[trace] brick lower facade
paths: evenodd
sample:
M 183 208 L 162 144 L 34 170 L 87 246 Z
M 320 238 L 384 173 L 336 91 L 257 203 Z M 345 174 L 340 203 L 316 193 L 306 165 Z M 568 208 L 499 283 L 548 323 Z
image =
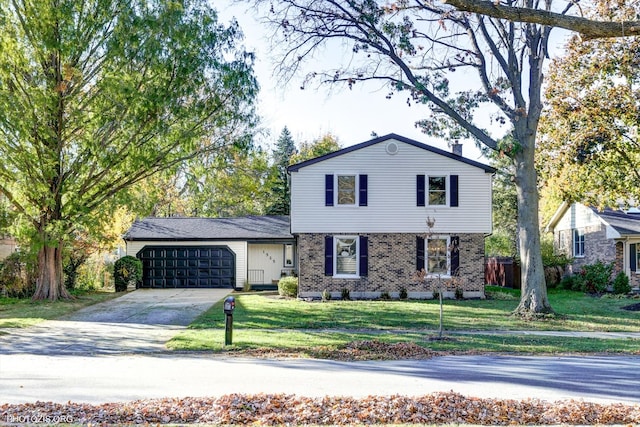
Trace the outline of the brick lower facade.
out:
M 583 266 L 593 264 L 599 261 L 606 262 L 610 262 L 617 259 L 616 244 L 614 240 L 606 238 L 606 227 L 600 224 L 599 225 L 582 228 L 585 236 L 584 252 L 584 256 L 574 257 L 572 262 L 570 271 L 576 273 L 580 271 Z M 573 230 L 565 230 L 561 233 L 555 233 L 556 244 L 559 251 L 573 257 Z
M 368 276 L 353 279 L 349 278 L 336 278 L 324 275 L 324 234 L 299 234 L 298 239 L 299 269 L 299 297 L 319 297 L 324 290 L 329 290 L 334 298 L 339 298 L 343 289 L 348 289 L 352 298 L 374 298 L 387 291 L 392 297 L 397 297 L 401 289 L 406 289 L 410 298 L 433 298 L 433 291 L 438 289 L 438 278 L 429 278 L 422 284 L 413 278 L 416 271 L 416 234 L 389 234 L 377 233 L 362 235 L 368 237 Z M 443 279 L 443 297 L 453 298 L 458 287 L 466 298 L 484 298 L 484 238 L 483 234 L 458 234 L 459 240 L 460 277 Z
M 606 232 L 606 227 L 600 223 L 600 225 L 583 228 L 585 236 L 585 252 L 583 257 L 574 257 L 572 263 L 569 267 L 568 272 L 575 274 L 579 273 L 583 266 L 593 264 L 599 261 L 606 263 L 614 262 L 614 267 L 612 275 L 612 280 L 618 272 L 625 271 L 625 256 L 624 243 L 607 237 Z M 555 234 L 555 243 L 558 250 L 572 257 L 573 247 L 573 237 L 572 230 L 567 230 Z M 640 288 L 640 272 L 631 271 L 629 275 L 630 284 L 632 288 Z

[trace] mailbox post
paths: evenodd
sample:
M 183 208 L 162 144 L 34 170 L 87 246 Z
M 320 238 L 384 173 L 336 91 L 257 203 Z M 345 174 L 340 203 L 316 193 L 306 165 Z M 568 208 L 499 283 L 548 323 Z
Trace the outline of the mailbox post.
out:
M 225 320 L 225 345 L 232 345 L 233 323 L 233 314 L 235 307 L 235 297 L 230 296 L 225 299 L 223 307 L 226 319 Z

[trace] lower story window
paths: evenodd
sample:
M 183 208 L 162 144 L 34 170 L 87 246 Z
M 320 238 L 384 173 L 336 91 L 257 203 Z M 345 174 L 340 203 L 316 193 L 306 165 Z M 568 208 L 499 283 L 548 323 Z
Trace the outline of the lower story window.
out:
M 368 250 L 369 245 L 368 236 L 338 236 L 326 235 L 324 238 L 324 272 L 325 276 L 331 276 L 339 278 L 346 278 L 351 279 L 365 277 L 368 275 Z
M 573 233 L 573 253 L 574 257 L 584 257 L 585 253 L 585 236 L 583 230 L 575 229 Z
M 334 256 L 335 263 L 334 270 L 336 275 L 347 276 L 358 276 L 358 238 L 354 236 L 345 236 L 337 237 L 334 237 L 335 258 Z
M 427 273 L 431 274 L 450 275 L 450 264 L 449 237 L 436 237 L 427 239 L 426 258 L 427 260 L 426 265 Z
M 294 249 L 293 244 L 285 244 L 284 247 L 284 267 L 293 267 L 294 265 Z

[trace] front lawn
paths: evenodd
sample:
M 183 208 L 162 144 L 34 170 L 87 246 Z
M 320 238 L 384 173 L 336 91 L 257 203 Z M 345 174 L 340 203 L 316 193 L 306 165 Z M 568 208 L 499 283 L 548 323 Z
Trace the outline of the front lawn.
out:
M 636 354 L 640 352 L 640 339 L 606 339 L 481 333 L 494 330 L 503 331 L 640 331 L 640 313 L 621 309 L 637 300 L 611 298 L 597 298 L 576 292 L 551 290 L 549 295 L 552 306 L 561 314 L 542 321 L 526 321 L 509 316 L 518 303 L 518 297 L 509 297 L 508 293 L 495 295 L 500 299 L 474 300 L 447 300 L 444 304 L 444 325 L 446 340 L 433 340 L 438 324 L 438 301 L 351 301 L 305 302 L 265 293 L 236 293 L 233 346 L 224 347 L 224 316 L 221 302 L 215 305 L 192 323 L 190 329 L 179 334 L 167 344 L 171 349 L 249 352 L 292 351 L 302 356 L 316 356 L 330 349 L 341 349 L 356 341 L 371 341 L 391 343 L 403 342 L 416 344 L 436 351 L 467 352 L 573 353 L 614 352 Z M 476 334 L 458 334 L 465 332 L 480 331 Z
M 276 295 L 261 293 L 238 293 L 236 297 L 236 309 L 234 315 L 234 326 L 239 329 L 367 329 L 386 330 L 390 329 L 433 330 L 438 328 L 439 303 L 435 300 L 346 301 L 336 300 L 325 302 L 305 302 L 294 299 L 282 299 Z M 551 305 L 560 315 L 543 321 L 531 322 L 512 317 L 510 313 L 516 308 L 519 298 L 515 296 L 511 299 L 463 300 L 444 300 L 444 327 L 448 330 L 549 330 L 572 331 L 640 331 L 640 312 L 623 310 L 622 307 L 640 301 L 631 299 L 597 298 L 577 292 L 550 290 L 549 295 Z M 220 301 L 194 321 L 190 327 L 194 329 L 223 328 L 225 319 Z
M 30 299 L 0 298 L 0 328 L 20 328 L 34 325 L 45 320 L 54 319 L 61 317 L 76 311 L 81 308 L 123 295 L 112 292 L 92 292 L 77 294 L 73 300 L 61 300 L 53 302 L 45 301 L 31 301 Z

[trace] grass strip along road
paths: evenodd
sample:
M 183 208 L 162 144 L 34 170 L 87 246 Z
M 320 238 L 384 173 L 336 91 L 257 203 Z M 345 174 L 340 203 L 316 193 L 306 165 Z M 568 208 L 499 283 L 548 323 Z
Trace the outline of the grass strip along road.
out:
M 437 301 L 344 301 L 310 302 L 284 298 L 272 293 L 236 293 L 233 346 L 224 346 L 224 316 L 221 303 L 215 305 L 193 322 L 188 330 L 179 334 L 168 343 L 169 348 L 176 350 L 198 350 L 220 352 L 226 354 L 309 357 L 355 359 L 421 358 L 436 354 L 498 352 L 536 354 L 591 353 L 640 354 L 640 339 L 636 338 L 535 335 L 536 331 L 586 332 L 624 332 L 637 333 L 640 329 L 640 312 L 624 309 L 639 301 L 631 298 L 599 297 L 563 290 L 551 290 L 548 297 L 558 314 L 534 321 L 528 321 L 509 315 L 518 304 L 518 291 L 499 289 L 487 287 L 487 300 L 445 300 L 444 305 L 444 339 L 437 339 L 439 305 Z M 516 331 L 532 332 L 520 334 Z

